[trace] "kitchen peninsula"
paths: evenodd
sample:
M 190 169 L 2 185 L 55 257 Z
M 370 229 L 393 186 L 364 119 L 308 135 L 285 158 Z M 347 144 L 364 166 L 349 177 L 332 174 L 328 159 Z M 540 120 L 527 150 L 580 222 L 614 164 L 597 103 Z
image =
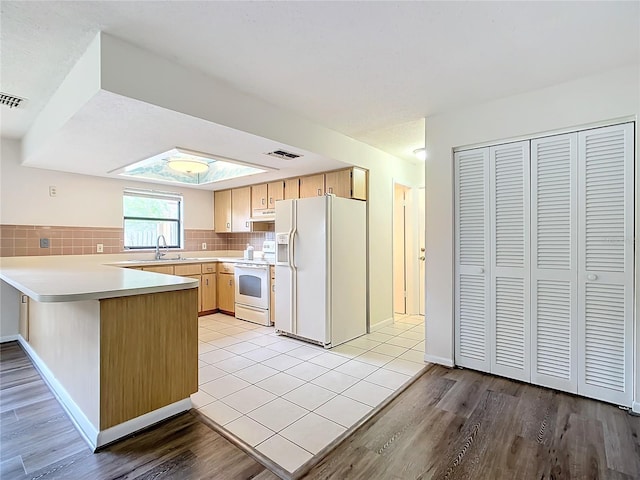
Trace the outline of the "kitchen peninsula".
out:
M 66 257 L 18 257 L 1 259 L 0 279 L 22 293 L 24 302 L 21 311 L 19 340 L 56 394 L 89 444 L 94 450 L 140 429 L 191 408 L 190 395 L 198 390 L 197 371 L 197 280 L 187 278 L 103 265 L 99 259 Z

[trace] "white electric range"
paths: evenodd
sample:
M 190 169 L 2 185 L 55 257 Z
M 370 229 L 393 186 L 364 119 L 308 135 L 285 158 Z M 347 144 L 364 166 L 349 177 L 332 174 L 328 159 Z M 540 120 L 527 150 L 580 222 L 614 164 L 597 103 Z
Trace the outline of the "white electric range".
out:
M 269 266 L 275 264 L 275 241 L 264 241 L 262 250 L 264 258 L 245 259 L 243 258 L 233 259 L 235 276 L 235 317 L 239 319 L 270 326 L 270 292 L 269 288 L 270 276 Z

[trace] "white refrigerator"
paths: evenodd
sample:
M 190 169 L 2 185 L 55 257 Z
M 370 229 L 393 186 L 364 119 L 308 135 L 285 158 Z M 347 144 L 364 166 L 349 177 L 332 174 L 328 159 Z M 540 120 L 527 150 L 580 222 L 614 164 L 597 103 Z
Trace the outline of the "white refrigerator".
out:
M 310 198 L 278 201 L 275 208 L 276 256 L 275 328 L 278 333 L 293 336 L 331 348 L 366 333 L 367 309 L 366 202 L 326 195 Z

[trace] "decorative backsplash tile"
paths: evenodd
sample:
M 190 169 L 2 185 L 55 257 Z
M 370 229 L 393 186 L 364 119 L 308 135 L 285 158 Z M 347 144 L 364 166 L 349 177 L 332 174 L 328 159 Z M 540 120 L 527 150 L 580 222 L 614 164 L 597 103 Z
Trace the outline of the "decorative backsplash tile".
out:
M 123 228 L 85 227 L 46 226 L 28 225 L 0 225 L 0 257 L 54 255 L 73 255 L 96 254 L 96 244 L 103 244 L 103 253 L 107 254 L 140 252 L 140 250 L 123 250 Z M 265 239 L 274 240 L 276 235 L 272 232 L 266 232 L 219 234 L 212 230 L 196 229 L 185 229 L 185 246 L 184 251 L 202 251 L 202 242 L 207 244 L 206 250 L 244 250 L 248 242 L 257 250 L 262 250 L 262 243 Z M 41 248 L 41 239 L 49 239 L 49 244 L 47 248 Z

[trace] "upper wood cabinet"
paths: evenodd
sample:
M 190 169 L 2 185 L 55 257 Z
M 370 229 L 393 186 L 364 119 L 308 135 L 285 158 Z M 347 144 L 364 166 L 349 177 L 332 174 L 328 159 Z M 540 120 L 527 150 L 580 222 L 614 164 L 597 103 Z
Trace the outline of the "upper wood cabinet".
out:
M 290 178 L 284 180 L 284 199 L 296 199 L 300 198 L 300 178 Z
M 305 176 L 300 178 L 300 198 L 306 198 L 324 195 L 325 191 L 325 174 L 315 174 L 317 175 Z
M 262 210 L 275 208 L 275 201 L 284 199 L 284 180 L 273 182 L 267 184 L 251 185 L 251 208 L 253 216 L 257 216 L 255 212 Z
M 347 198 L 363 200 L 367 200 L 366 189 L 366 171 L 362 169 L 354 167 L 349 169 L 325 173 L 325 189 L 326 193 L 331 193 L 337 196 Z
M 250 232 L 250 224 L 249 220 L 251 216 L 251 186 L 240 188 L 231 189 L 231 232 Z
M 267 184 L 260 184 L 251 186 L 251 206 L 252 212 L 256 210 L 262 210 L 268 208 L 268 188 Z
M 284 199 L 284 181 L 280 180 L 280 181 L 271 182 L 267 184 L 267 206 L 271 209 L 275 208 L 275 201 Z
M 217 232 L 232 232 L 231 217 L 231 190 L 225 190 L 223 191 L 214 191 L 214 230 Z

